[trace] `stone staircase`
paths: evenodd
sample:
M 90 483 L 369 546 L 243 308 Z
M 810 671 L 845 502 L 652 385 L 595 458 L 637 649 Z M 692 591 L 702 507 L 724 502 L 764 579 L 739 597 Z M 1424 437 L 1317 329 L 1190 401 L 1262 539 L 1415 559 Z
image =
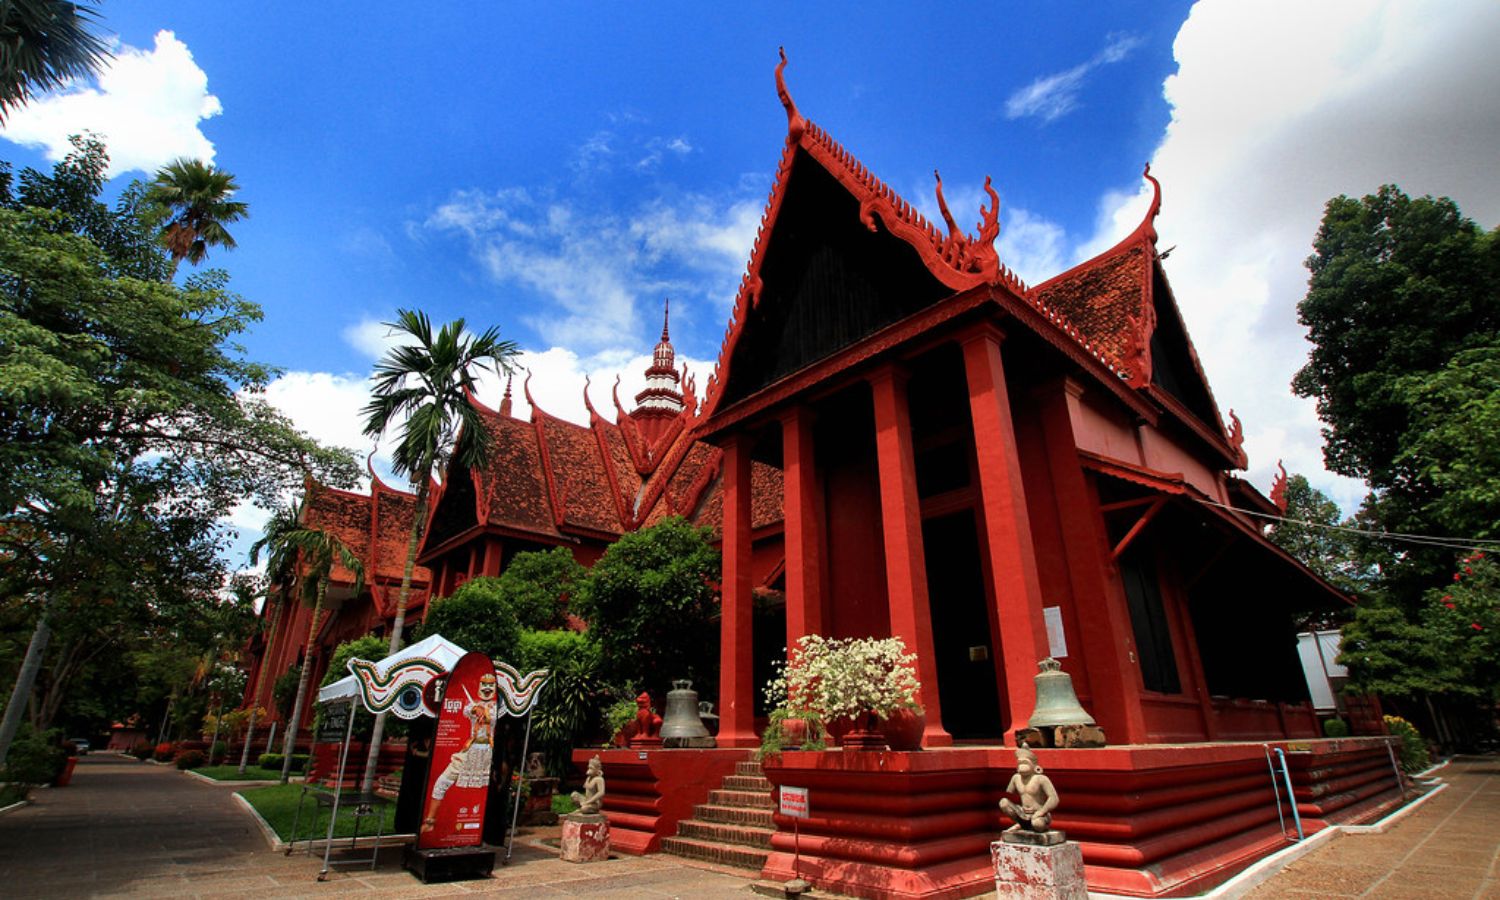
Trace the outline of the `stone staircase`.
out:
M 772 785 L 763 775 L 758 761 L 737 762 L 735 773 L 725 777 L 719 789 L 710 791 L 707 803 L 694 806 L 694 817 L 678 822 L 678 836 L 662 839 L 661 848 L 664 853 L 760 872 L 770 854 L 770 838 L 775 832 L 772 816 L 774 805 Z

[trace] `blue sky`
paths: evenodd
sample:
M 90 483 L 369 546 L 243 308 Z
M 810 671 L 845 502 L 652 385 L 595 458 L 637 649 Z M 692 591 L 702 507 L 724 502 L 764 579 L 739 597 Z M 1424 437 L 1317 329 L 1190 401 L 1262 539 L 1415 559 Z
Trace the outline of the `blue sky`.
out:
M 103 27 L 118 38 L 120 57 L 106 76 L 16 113 L 0 133 L 4 159 L 46 166 L 68 133 L 88 128 L 107 134 L 122 184 L 179 155 L 206 157 L 236 174 L 252 216 L 232 229 L 241 247 L 212 256 L 267 316 L 246 342 L 253 357 L 287 369 L 270 396 L 313 434 L 365 450 L 355 414 L 392 311 L 405 305 L 499 329 L 525 347 L 538 403 L 554 414 L 579 417 L 584 373 L 593 373 L 595 405 L 605 409 L 615 371 L 632 394 L 670 295 L 675 346 L 707 380 L 787 127 L 772 82 L 778 44 L 791 56 L 786 80 L 800 108 L 915 204 L 932 209 L 932 169 L 939 168 L 957 218 L 972 226 L 986 174 L 1002 195 L 1000 258 L 1033 284 L 1106 247 L 1141 218 L 1140 166 L 1150 159 L 1165 188 L 1161 247 L 1178 246 L 1167 270 L 1220 405 L 1244 419 L 1253 480 L 1266 489 L 1278 458 L 1353 507 L 1361 487 L 1322 472 L 1316 415 L 1286 387 L 1307 350 L 1294 314 L 1307 277 L 1301 267 L 1326 198 L 1398 182 L 1411 193 L 1449 194 L 1486 228 L 1500 221 L 1499 143 L 1500 5 L 1488 2 L 1200 2 L 912 4 L 587 4 L 103 3 Z

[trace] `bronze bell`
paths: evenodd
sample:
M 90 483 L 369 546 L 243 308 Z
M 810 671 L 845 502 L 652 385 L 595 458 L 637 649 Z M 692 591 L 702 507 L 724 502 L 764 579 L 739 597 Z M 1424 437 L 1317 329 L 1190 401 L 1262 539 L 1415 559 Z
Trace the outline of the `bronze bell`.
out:
M 1040 673 L 1034 678 L 1036 698 L 1035 708 L 1028 722 L 1029 726 L 1035 728 L 1044 728 L 1068 725 L 1092 725 L 1096 722 L 1082 707 L 1077 698 L 1070 676 L 1061 670 L 1061 663 L 1050 657 L 1039 662 Z
M 673 689 L 667 693 L 666 709 L 660 734 L 664 746 L 669 748 L 696 747 L 713 747 L 715 742 L 700 718 L 697 692 L 691 689 L 691 680 L 673 680 Z

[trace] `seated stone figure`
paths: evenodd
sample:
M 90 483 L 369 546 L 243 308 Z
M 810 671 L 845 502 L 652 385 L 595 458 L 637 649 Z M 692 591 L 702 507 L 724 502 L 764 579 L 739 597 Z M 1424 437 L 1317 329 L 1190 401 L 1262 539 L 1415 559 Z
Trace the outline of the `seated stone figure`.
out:
M 587 775 L 582 792 L 572 792 L 571 797 L 578 806 L 577 814 L 596 815 L 600 813 L 605 792 L 605 782 L 602 772 L 602 759 L 596 755 L 588 762 Z
M 1049 831 L 1052 819 L 1051 813 L 1058 806 L 1059 798 L 1051 780 L 1044 775 L 1034 753 L 1024 743 L 1017 751 L 1017 768 L 1006 789 L 1006 794 L 1017 793 L 1021 801 L 1019 805 L 1010 801 L 1008 797 L 1000 800 L 999 807 L 1004 814 L 1015 822 L 1007 831 L 1018 831 L 1024 828 L 1037 832 Z

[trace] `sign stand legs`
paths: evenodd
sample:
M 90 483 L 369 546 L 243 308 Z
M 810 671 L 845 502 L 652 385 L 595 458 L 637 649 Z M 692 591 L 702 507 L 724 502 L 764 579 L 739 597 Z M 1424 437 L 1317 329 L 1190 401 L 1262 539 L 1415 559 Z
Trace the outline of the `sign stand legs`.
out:
M 508 865 L 512 855 L 521 794 L 519 787 L 522 782 L 518 777 L 513 804 L 513 809 L 510 827 L 507 834 L 506 852 L 501 865 Z M 529 750 L 529 737 L 532 721 L 532 712 L 528 709 L 525 730 L 523 741 L 523 751 L 521 755 L 520 771 L 524 772 Z
M 351 741 L 355 717 L 355 708 L 351 698 L 346 733 L 340 755 L 337 777 L 334 787 L 334 795 L 330 820 L 326 837 L 323 867 L 316 879 L 320 882 L 326 880 L 330 867 L 329 862 L 341 797 L 343 792 L 343 782 L 347 757 Z

